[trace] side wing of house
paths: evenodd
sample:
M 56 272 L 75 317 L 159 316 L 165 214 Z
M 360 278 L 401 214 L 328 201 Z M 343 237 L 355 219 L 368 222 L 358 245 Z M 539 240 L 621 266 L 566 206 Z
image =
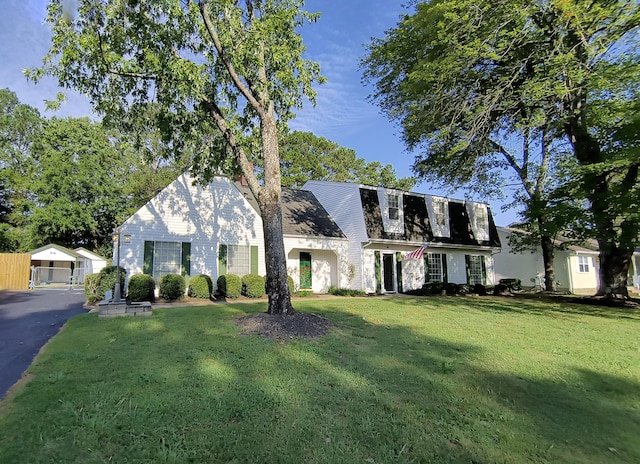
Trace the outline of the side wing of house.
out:
M 194 185 L 193 179 L 187 174 L 183 174 L 124 222 L 121 227 L 120 263 L 127 269 L 128 275 L 147 273 L 157 279 L 166 274 L 180 274 L 187 275 L 206 274 L 216 281 L 220 274 L 233 273 L 241 276 L 250 273 L 265 274 L 263 235 L 261 218 L 254 208 L 230 180 L 223 177 L 216 177 L 207 185 Z M 114 263 L 116 254 L 114 247 Z
M 342 253 L 341 269 L 338 287 L 362 290 L 364 287 L 364 281 L 366 272 L 363 257 L 363 245 L 369 240 L 365 223 L 359 188 L 358 184 L 320 181 L 308 181 L 302 189 L 312 192 L 322 206 L 347 238 L 346 244 L 341 245 L 346 249 Z
M 437 280 L 445 282 L 494 284 L 494 275 L 492 254 L 499 249 L 500 243 L 490 210 L 486 205 L 388 189 L 329 182 L 311 181 L 303 187 L 312 191 L 336 221 L 349 239 L 349 261 L 356 264 L 355 278 L 350 281 L 349 287 L 363 290 L 370 293 L 401 292 L 421 287 L 426 282 Z M 423 245 L 427 245 L 427 251 L 418 259 L 404 259 L 405 255 Z

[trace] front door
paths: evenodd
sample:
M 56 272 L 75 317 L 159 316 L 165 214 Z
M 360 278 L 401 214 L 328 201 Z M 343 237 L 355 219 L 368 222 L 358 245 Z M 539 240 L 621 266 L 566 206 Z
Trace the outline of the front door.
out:
M 384 286 L 383 290 L 386 292 L 395 292 L 394 281 L 394 254 L 383 254 L 383 282 Z
M 312 289 L 312 273 L 311 258 L 311 254 L 307 252 L 300 252 L 300 289 Z

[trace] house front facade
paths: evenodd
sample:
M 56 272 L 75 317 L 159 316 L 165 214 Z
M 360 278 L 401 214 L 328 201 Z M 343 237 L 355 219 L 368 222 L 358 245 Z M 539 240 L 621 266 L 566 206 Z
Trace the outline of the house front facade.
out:
M 490 284 L 495 282 L 492 255 L 501 247 L 488 205 L 353 184 L 309 181 L 301 190 L 283 189 L 282 203 L 284 240 L 288 273 L 293 278 L 296 290 L 307 289 L 317 293 L 326 293 L 330 286 L 360 290 L 369 293 L 393 293 L 416 289 L 429 281 Z M 183 174 L 121 225 L 120 262 L 129 275 L 144 273 L 158 279 L 164 274 L 209 275 L 215 282 L 220 275 L 230 273 L 242 276 L 250 273 L 265 275 L 263 228 L 258 205 L 248 186 L 238 181 L 234 182 L 224 177 L 216 177 L 207 185 L 196 184 L 188 174 Z M 417 259 L 405 259 L 404 255 L 424 245 L 428 246 L 426 252 Z
M 241 277 L 247 274 L 266 275 L 263 227 L 257 203 L 247 186 L 223 177 L 216 177 L 207 185 L 195 184 L 191 175 L 183 174 L 124 222 L 120 228 L 120 263 L 127 271 L 127 276 L 144 273 L 151 275 L 157 280 L 166 274 L 181 274 L 185 276 L 200 274 L 210 275 L 215 283 L 221 274 L 235 274 Z M 348 240 L 313 196 L 306 192 L 283 190 L 283 227 L 287 267 L 296 287 L 320 293 L 327 292 L 330 285 L 340 286 Z M 118 251 L 114 247 L 114 263 Z
M 348 258 L 348 287 L 362 290 L 368 293 L 388 293 L 403 292 L 421 288 L 424 283 L 434 281 L 464 284 L 494 285 L 493 256 L 501 247 L 490 210 L 486 204 L 457 200 L 410 192 L 345 183 L 318 181 L 309 181 L 302 188 L 313 193 L 349 239 Z M 419 247 L 424 247 L 424 253 L 413 259 L 404 257 Z

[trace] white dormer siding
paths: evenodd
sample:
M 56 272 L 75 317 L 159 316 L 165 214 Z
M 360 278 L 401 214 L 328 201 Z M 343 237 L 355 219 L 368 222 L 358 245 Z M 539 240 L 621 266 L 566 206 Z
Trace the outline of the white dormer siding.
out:
M 450 227 L 449 212 L 448 199 L 442 197 L 430 196 L 426 196 L 425 199 L 431 227 L 434 237 L 446 238 L 450 238 Z
M 466 202 L 466 207 L 474 237 L 479 241 L 489 241 L 489 222 L 488 217 L 489 217 L 487 205 L 478 203 Z
M 402 192 L 381 187 L 377 188 L 378 199 L 381 209 L 382 219 L 384 231 L 388 233 L 404 234 L 404 217 Z

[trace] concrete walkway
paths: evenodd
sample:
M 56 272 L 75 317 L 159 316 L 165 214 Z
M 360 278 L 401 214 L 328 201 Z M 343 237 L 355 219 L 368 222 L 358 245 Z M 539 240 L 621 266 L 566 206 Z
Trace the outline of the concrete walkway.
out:
M 49 339 L 59 331 L 68 319 L 78 314 L 88 312 L 83 307 L 85 296 L 82 288 L 72 289 L 66 288 L 54 289 L 41 289 L 29 291 L 0 291 L 0 400 L 4 397 L 11 386 L 19 380 L 23 373 L 30 365 L 39 351 Z

